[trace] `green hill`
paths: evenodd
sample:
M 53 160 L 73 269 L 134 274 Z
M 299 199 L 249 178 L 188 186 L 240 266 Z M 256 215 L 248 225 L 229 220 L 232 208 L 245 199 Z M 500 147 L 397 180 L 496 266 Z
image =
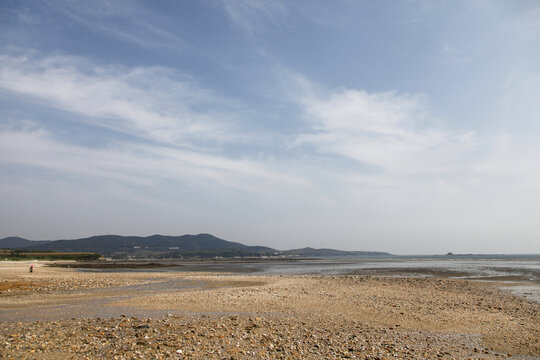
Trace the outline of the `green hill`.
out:
M 11 249 L 21 249 L 32 251 L 81 252 L 91 252 L 101 254 L 106 257 L 125 258 L 131 257 L 138 258 L 196 258 L 219 257 L 257 257 L 266 256 L 309 257 L 332 257 L 389 255 L 389 253 L 357 251 L 344 251 L 329 249 L 319 249 L 307 248 L 282 251 L 263 246 L 250 246 L 235 242 L 224 240 L 209 234 L 171 236 L 159 235 L 154 235 L 146 237 L 113 235 L 102 235 L 70 240 L 38 241 L 32 241 L 17 237 L 4 238 L 0 240 L 0 248 Z

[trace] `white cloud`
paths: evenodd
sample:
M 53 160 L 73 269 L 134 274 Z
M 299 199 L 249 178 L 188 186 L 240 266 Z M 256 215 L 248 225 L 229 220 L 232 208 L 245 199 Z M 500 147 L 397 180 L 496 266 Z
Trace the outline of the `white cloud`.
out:
M 195 80 L 187 76 L 162 67 L 148 67 L 130 68 L 97 65 L 78 57 L 54 56 L 38 58 L 38 54 L 27 53 L 21 56 L 0 55 L 0 88 L 33 98 L 53 107 L 81 115 L 76 118 L 121 132 L 163 142 L 178 143 L 187 146 L 194 140 L 232 141 L 234 136 L 232 131 L 235 105 L 214 95 L 197 84 Z
M 117 142 L 114 146 L 94 149 L 62 143 L 51 134 L 38 127 L 19 130 L 0 130 L 0 163 L 31 166 L 43 169 L 56 171 L 82 177 L 87 177 L 144 187 L 157 185 L 164 181 L 176 183 L 188 183 L 204 189 L 218 186 L 219 188 L 245 192 L 259 192 L 263 189 L 270 192 L 280 187 L 293 187 L 309 185 L 302 177 L 290 174 L 276 165 L 268 164 L 259 164 L 249 160 L 236 160 L 223 157 L 187 151 L 171 147 L 122 142 Z
M 295 105 L 301 115 L 290 119 L 304 130 L 299 133 L 274 133 L 266 153 L 244 152 L 240 155 L 220 154 L 194 146 L 199 141 L 235 143 L 244 139 L 249 131 L 235 116 L 238 105 L 207 90 L 192 78 L 164 68 L 131 68 L 97 65 L 80 57 L 26 55 L 0 57 L 0 89 L 71 113 L 75 119 L 141 137 L 151 141 L 117 140 L 91 148 L 70 143 L 44 124 L 9 127 L 5 123 L 0 129 L 0 162 L 4 168 L 27 171 L 32 174 L 32 185 L 45 190 L 49 178 L 62 179 L 71 192 L 69 197 L 78 195 L 79 180 L 94 181 L 95 189 L 80 189 L 91 213 L 95 206 L 91 199 L 94 193 L 106 200 L 104 193 L 126 198 L 128 203 L 149 204 L 150 209 L 137 209 L 140 218 L 167 216 L 167 222 L 174 221 L 169 213 L 183 205 L 183 213 L 194 212 L 190 219 L 208 227 L 207 212 L 211 207 L 215 221 L 241 241 L 253 236 L 261 243 L 289 245 L 287 239 L 297 237 L 306 245 L 361 248 L 406 252 L 413 248 L 440 252 L 441 242 L 463 239 L 453 250 L 467 251 L 470 240 L 487 245 L 491 238 L 502 241 L 511 238 L 517 227 L 526 242 L 535 237 L 534 223 L 540 214 L 538 184 L 540 178 L 539 147 L 533 143 L 524 145 L 509 135 L 494 139 L 466 131 L 448 130 L 432 115 L 426 96 L 401 94 L 393 92 L 373 93 L 354 89 L 326 90 L 297 74 L 278 77 L 282 81 L 290 80 L 288 91 L 274 93 L 275 101 Z M 20 175 L 5 170 L 0 174 L 4 189 L 17 188 L 18 194 L 24 194 L 24 187 L 12 180 Z M 67 212 L 75 201 L 61 198 Z M 324 239 L 333 239 L 339 237 L 335 243 L 324 244 Z M 262 134 L 256 133 L 249 141 L 256 142 Z M 293 146 L 283 146 L 289 139 L 295 139 Z M 438 243 L 425 247 L 436 236 Z M 138 231 L 149 231 L 142 224 Z M 42 173 L 51 177 L 42 181 Z M 379 240 L 375 247 L 371 239 Z
M 310 96 L 301 100 L 305 108 L 305 117 L 313 124 L 313 131 L 299 136 L 297 140 L 298 144 L 310 144 L 322 152 L 337 154 L 357 161 L 375 166 L 395 174 L 416 174 L 445 173 L 458 170 L 457 166 L 477 144 L 474 134 L 466 132 L 456 133 L 435 126 L 429 117 L 429 110 L 421 96 L 398 95 L 390 92 L 370 94 L 364 91 L 346 89 L 325 97 L 317 96 Z
M 287 93 L 288 99 L 297 103 L 310 130 L 297 135 L 296 146 L 316 149 L 323 159 L 332 156 L 357 162 L 359 166 L 332 160 L 321 162 L 320 172 L 313 176 L 321 184 L 333 184 L 323 191 L 340 204 L 329 205 L 329 216 L 340 219 L 332 221 L 348 229 L 347 236 L 363 239 L 377 239 L 377 247 L 406 253 L 415 248 L 420 252 L 439 252 L 451 247 L 448 251 L 478 252 L 531 251 L 531 242 L 537 235 L 533 225 L 540 214 L 538 183 L 540 179 L 540 164 L 536 155 L 540 152 L 536 136 L 532 135 L 529 143 L 523 143 L 523 137 L 509 134 L 498 136 L 449 129 L 433 115 L 424 96 L 397 94 L 393 92 L 373 93 L 351 89 L 328 92 L 293 77 L 290 86 L 296 90 Z M 501 245 L 510 240 L 517 242 L 512 250 Z

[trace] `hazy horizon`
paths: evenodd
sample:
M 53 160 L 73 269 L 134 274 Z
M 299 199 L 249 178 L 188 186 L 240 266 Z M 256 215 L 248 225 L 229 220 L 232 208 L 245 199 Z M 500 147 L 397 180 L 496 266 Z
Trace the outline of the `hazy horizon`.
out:
M 540 3 L 536 1 L 353 1 L 205 0 L 193 2 L 163 1 L 56 1 L 26 2 L 13 0 L 0 3 L 0 238 L 16 235 L 28 239 L 72 239 L 107 233 L 129 235 L 209 233 L 226 240 L 281 249 L 304 247 L 384 251 L 397 254 L 483 253 L 488 254 L 540 254 L 540 41 Z
M 334 248 L 330 247 L 324 247 L 332 250 L 349 251 L 381 252 L 396 256 L 444 256 L 450 254 L 458 256 L 500 256 L 498 255 L 507 256 L 540 256 L 540 253 L 487 253 L 483 252 L 477 253 L 457 253 L 450 250 L 440 253 L 396 253 L 383 249 L 356 249 L 352 248 L 346 249 L 338 248 Z M 18 236 L 17 235 L 0 238 L 0 240 L 12 237 L 32 241 L 50 241 L 67 240 L 69 241 L 104 236 L 138 237 L 144 238 L 154 236 L 159 236 L 172 237 L 188 235 L 190 236 L 208 234 L 220 238 L 218 235 L 206 233 L 200 233 L 198 234 L 158 234 L 140 235 L 118 234 L 94 234 L 77 238 L 66 238 L 66 237 L 51 239 L 31 239 Z M 261 243 L 252 242 L 250 245 L 256 246 L 271 247 L 270 245 Z M 298 249 L 297 247 L 290 247 L 286 248 L 274 248 L 277 250 L 284 251 Z M 239 242 L 234 240 L 221 238 L 223 240 L 234 242 Z M 301 248 L 314 248 L 313 246 L 307 245 Z M 322 247 L 314 249 L 323 249 Z

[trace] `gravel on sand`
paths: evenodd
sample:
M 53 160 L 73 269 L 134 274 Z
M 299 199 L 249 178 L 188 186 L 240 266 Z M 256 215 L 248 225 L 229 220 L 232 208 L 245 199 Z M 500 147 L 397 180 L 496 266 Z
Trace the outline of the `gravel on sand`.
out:
M 105 317 L 97 313 L 84 317 L 66 313 L 66 317 L 53 320 L 25 321 L 2 321 L 0 329 L 0 358 L 50 359 L 74 358 L 161 359 L 482 359 L 535 359 L 540 356 L 540 305 L 512 295 L 489 283 L 450 279 L 349 276 L 263 276 L 152 272 L 84 273 L 65 268 L 46 268 L 37 263 L 34 274 L 24 273 L 26 262 L 2 262 L 0 266 L 0 313 L 14 309 L 40 312 L 59 298 L 91 293 L 92 289 L 143 285 L 129 290 L 129 296 L 113 297 L 102 306 L 109 308 L 127 309 L 124 315 Z M 192 281 L 200 286 L 144 291 L 144 285 L 173 280 Z M 145 310 L 151 313 L 171 314 L 156 316 L 131 316 L 129 309 Z M 25 299 L 40 294 L 47 294 L 39 305 Z

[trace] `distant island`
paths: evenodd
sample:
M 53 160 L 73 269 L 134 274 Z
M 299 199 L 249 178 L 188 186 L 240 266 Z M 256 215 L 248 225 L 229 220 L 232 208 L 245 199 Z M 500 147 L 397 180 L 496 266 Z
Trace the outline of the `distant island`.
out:
M 299 249 L 285 250 L 279 250 L 263 246 L 251 246 L 221 239 L 210 234 L 176 236 L 154 235 L 146 237 L 113 235 L 101 235 L 84 238 L 68 240 L 45 240 L 33 241 L 18 237 L 9 237 L 0 239 L 0 249 L 23 250 L 27 252 L 35 252 L 40 251 L 44 252 L 83 253 L 97 253 L 109 258 L 140 258 L 167 259 L 190 258 L 233 258 L 238 257 L 242 258 L 251 257 L 263 258 L 270 257 L 338 257 L 361 256 L 385 256 L 392 255 L 386 252 L 366 251 L 344 251 L 332 249 L 316 249 L 308 247 Z

